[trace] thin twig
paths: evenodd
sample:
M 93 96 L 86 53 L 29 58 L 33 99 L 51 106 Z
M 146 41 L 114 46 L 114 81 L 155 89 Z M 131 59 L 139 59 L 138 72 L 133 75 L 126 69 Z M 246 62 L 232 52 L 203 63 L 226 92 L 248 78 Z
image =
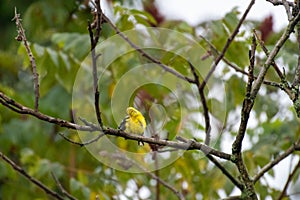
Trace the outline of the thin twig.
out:
M 3 160 L 10 165 L 13 169 L 19 173 L 31 182 L 48 194 L 55 198 L 56 199 L 63 200 L 65 199 L 56 192 L 52 190 L 41 182 L 28 174 L 24 169 L 19 166 L 14 162 L 11 160 L 1 152 L 0 151 L 0 156 L 2 159 Z
M 289 21 L 291 21 L 292 17 L 292 14 L 290 9 L 291 7 L 289 3 L 291 3 L 285 0 L 282 0 L 282 3 L 286 11 L 287 16 Z
M 84 146 L 91 144 L 97 141 L 102 137 L 106 134 L 101 133 L 97 135 L 98 136 L 86 142 L 80 143 L 82 142 L 77 142 L 73 140 L 72 140 L 64 135 L 64 134 L 59 132 L 58 134 L 64 138 L 64 139 L 73 144 L 75 144 L 81 146 L 81 147 Z
M 251 94 L 251 98 L 255 99 L 256 96 L 258 92 L 266 74 L 274 59 L 283 45 L 289 37 L 292 32 L 293 32 L 296 25 L 299 22 L 300 18 L 300 11 L 289 23 L 287 27 L 284 32 L 280 38 L 277 42 L 275 46 L 270 53 L 264 65 L 260 71 L 258 76 L 253 86 Z
M 238 72 L 244 75 L 249 76 L 247 72 L 242 69 L 229 61 L 229 60 L 224 57 L 221 59 L 231 68 L 237 72 Z M 282 84 L 265 80 L 264 79 L 263 84 L 279 88 L 279 89 L 284 90 L 288 95 L 290 92 L 291 91 L 286 91 L 288 89 L 287 88 L 282 86 Z M 217 56 L 221 55 L 220 54 L 220 53 L 212 43 L 207 40 L 207 39 L 200 35 L 201 38 L 205 40 L 205 41 L 209 46 L 213 53 L 214 54 Z M 255 79 L 258 77 L 254 76 L 254 80 Z
M 146 58 L 152 62 L 158 65 L 166 71 L 172 74 L 178 78 L 186 81 L 190 83 L 194 83 L 194 81 L 190 78 L 183 75 L 177 71 L 170 67 L 164 64 L 159 60 L 153 57 L 147 53 L 142 49 L 131 41 L 125 34 L 121 32 L 107 16 L 103 13 L 103 17 L 106 22 L 115 30 L 118 35 L 122 38 L 133 48 L 140 53 L 140 55 Z
M 280 79 L 283 84 L 276 84 L 275 86 L 280 88 L 282 90 L 289 96 L 291 100 L 294 100 L 295 96 L 291 90 L 291 88 L 289 84 L 286 80 L 286 78 L 284 74 L 281 71 L 278 66 L 275 62 L 274 59 L 271 64 L 274 68 Z M 269 56 L 269 50 L 265 47 L 264 43 L 258 35 L 256 31 L 254 29 L 253 32 L 255 36 L 263 50 L 266 56 Z M 263 83 L 266 84 L 267 81 L 264 80 Z M 275 84 L 273 83 L 271 84 L 273 85 Z M 267 83 L 269 86 L 270 84 Z
M 238 33 L 241 26 L 246 18 L 248 14 L 255 2 L 255 0 L 251 0 L 251 1 L 244 13 L 239 21 L 238 25 L 237 26 L 227 40 L 227 41 L 221 52 L 214 62 L 210 70 L 204 79 L 201 85 L 200 84 L 200 89 L 203 90 L 207 83 L 209 79 L 215 70 L 216 70 L 217 66 L 224 56 L 230 45 L 233 41 L 235 37 Z
M 253 34 L 252 41 L 251 49 L 249 57 L 250 63 L 248 71 L 248 81 L 246 91 L 246 97 L 249 98 L 250 96 L 252 85 L 252 84 L 254 80 L 254 74 L 253 76 L 254 71 L 255 59 L 256 48 L 257 44 L 256 43 L 256 39 L 254 35 Z
M 299 139 L 298 141 L 286 150 L 285 152 L 278 156 L 273 160 L 264 166 L 259 173 L 256 174 L 253 178 L 253 182 L 255 183 L 267 172 L 284 159 L 300 148 L 299 145 Z
M 299 160 L 293 171 L 290 173 L 288 178 L 284 186 L 284 187 L 279 196 L 277 199 L 278 200 L 280 200 L 287 196 L 286 191 L 287 193 L 287 189 L 289 185 L 292 180 L 292 179 L 295 175 L 300 166 L 300 160 Z
M 208 145 L 209 145 L 210 141 L 210 135 L 211 129 L 210 120 L 209 111 L 206 100 L 204 92 L 204 90 L 201 90 L 200 87 L 200 82 L 199 77 L 197 73 L 196 69 L 190 61 L 189 60 L 189 65 L 193 74 L 194 78 L 194 81 L 198 89 L 198 91 L 203 108 L 203 112 L 205 121 L 205 133 L 206 135 L 205 140 L 205 144 Z
M 92 63 L 93 75 L 93 79 L 94 99 L 94 104 L 97 120 L 101 129 L 103 129 L 103 124 L 101 116 L 101 110 L 100 112 L 99 102 L 100 94 L 98 84 L 97 65 L 97 57 L 95 52 L 95 48 L 99 40 L 101 31 L 102 19 L 103 16 L 100 4 L 100 0 L 95 0 L 95 5 L 96 13 L 94 22 L 96 30 L 95 35 L 94 37 L 94 35 L 92 26 L 89 22 L 88 25 L 88 29 L 90 37 L 91 49 Z
M 256 31 L 257 30 L 253 30 L 253 32 L 260 45 L 264 52 L 266 56 L 269 56 L 270 52 L 269 54 L 269 51 L 264 44 L 264 43 L 258 35 Z M 282 81 L 286 80 L 285 79 L 285 77 L 277 65 L 273 59 L 271 64 L 274 68 L 276 72 Z
M 58 179 L 52 171 L 51 174 L 54 180 L 63 194 L 68 198 L 71 200 L 77 200 L 77 198 L 76 198 L 66 191 L 61 184 Z
M 20 17 L 20 14 L 17 13 L 17 9 L 15 7 L 15 15 L 13 19 L 15 22 L 18 29 L 18 34 L 16 38 L 19 41 L 23 41 L 27 54 L 29 58 L 32 69 L 34 82 L 34 83 L 35 103 L 34 104 L 35 111 L 38 111 L 39 101 L 39 95 L 40 97 L 39 88 L 39 73 L 38 75 L 35 59 L 35 57 L 34 57 L 27 40 L 24 29 L 23 29 Z

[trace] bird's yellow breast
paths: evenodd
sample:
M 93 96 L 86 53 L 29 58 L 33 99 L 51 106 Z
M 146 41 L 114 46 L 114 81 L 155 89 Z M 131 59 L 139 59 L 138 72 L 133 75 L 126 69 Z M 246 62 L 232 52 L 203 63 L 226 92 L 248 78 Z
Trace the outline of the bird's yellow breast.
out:
M 126 131 L 135 134 L 143 134 L 145 130 L 146 126 L 146 122 L 144 117 L 143 116 L 139 111 L 132 107 L 129 107 L 127 110 L 127 111 L 129 118 L 127 120 L 126 127 Z

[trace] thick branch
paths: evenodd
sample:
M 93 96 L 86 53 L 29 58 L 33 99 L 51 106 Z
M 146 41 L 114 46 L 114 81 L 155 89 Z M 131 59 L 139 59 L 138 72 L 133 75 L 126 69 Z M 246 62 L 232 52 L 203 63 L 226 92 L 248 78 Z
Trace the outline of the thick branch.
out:
M 206 154 L 211 154 L 226 160 L 230 160 L 231 155 L 222 152 L 214 149 L 206 145 L 197 142 L 192 140 L 188 140 L 188 142 L 184 143 L 165 140 L 158 140 L 155 138 L 150 138 L 139 135 L 135 135 L 126 133 L 119 130 L 111 129 L 103 129 L 103 133 L 107 135 L 112 135 L 132 140 L 145 142 L 147 143 L 154 144 L 162 146 L 167 146 L 185 150 L 200 150 Z M 39 112 L 37 112 L 20 104 L 16 102 L 12 99 L 6 96 L 4 93 L 0 92 L 0 103 L 5 106 L 18 113 L 23 114 L 31 115 L 41 120 L 51 123 L 59 125 L 59 126 L 77 130 L 86 131 L 101 131 L 100 128 L 94 125 L 80 125 L 61 119 L 52 117 Z
M 96 131 L 95 127 L 89 126 L 84 126 L 73 123 L 70 122 L 62 119 L 52 117 L 24 106 L 22 104 L 18 103 L 4 94 L 5 93 L 0 92 L 0 103 L 15 112 L 22 114 L 31 115 L 43 121 L 59 125 L 59 126 L 77 130 L 86 131 Z
M 210 161 L 214 163 L 216 167 L 218 167 L 227 178 L 236 186 L 241 190 L 243 190 L 243 186 L 239 181 L 235 179 L 229 171 L 223 166 L 211 155 L 207 155 L 207 157 Z
M 242 143 L 245 133 L 248 121 L 253 104 L 253 102 L 250 98 L 252 86 L 254 79 L 253 75 L 255 60 L 256 44 L 256 40 L 254 36 L 252 38 L 252 44 L 250 54 L 249 56 L 250 62 L 248 73 L 248 80 L 246 90 L 246 95 L 244 99 L 243 104 L 241 115 L 241 121 L 237 136 L 232 146 L 233 161 L 236 165 L 240 174 L 242 180 L 243 186 L 244 186 L 242 190 L 247 199 L 257 199 L 257 195 L 256 197 L 253 181 L 250 178 L 249 174 L 245 165 L 243 159 L 241 151 Z

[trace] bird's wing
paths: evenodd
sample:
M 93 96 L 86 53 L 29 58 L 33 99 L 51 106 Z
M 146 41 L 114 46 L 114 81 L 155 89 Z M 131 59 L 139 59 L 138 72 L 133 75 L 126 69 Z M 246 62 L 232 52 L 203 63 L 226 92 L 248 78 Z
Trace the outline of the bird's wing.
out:
M 129 119 L 129 116 L 126 116 L 122 121 L 118 127 L 118 129 L 125 131 L 124 130 L 126 129 L 126 125 L 125 125 L 127 120 Z

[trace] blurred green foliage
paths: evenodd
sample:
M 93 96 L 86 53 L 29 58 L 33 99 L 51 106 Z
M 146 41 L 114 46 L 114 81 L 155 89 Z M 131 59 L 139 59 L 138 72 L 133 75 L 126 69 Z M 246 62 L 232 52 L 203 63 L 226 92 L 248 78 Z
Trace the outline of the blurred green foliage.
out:
M 83 83 L 91 83 L 91 72 L 89 56 L 90 44 L 86 21 L 93 19 L 87 1 L 70 0 L 66 1 L 55 0 L 35 1 L 11 1 L 5 0 L 0 8 L 0 17 L 2 42 L 0 48 L 0 91 L 28 107 L 33 107 L 34 101 L 33 83 L 30 62 L 23 45 L 14 40 L 17 32 L 12 21 L 15 6 L 20 14 L 31 49 L 35 57 L 40 78 L 40 111 L 48 115 L 80 123 L 77 117 L 83 117 L 96 123 L 93 107 L 92 84 L 80 85 L 82 93 L 73 95 L 74 87 L 79 79 Z M 32 176 L 38 179 L 55 191 L 60 192 L 52 177 L 51 172 L 55 174 L 66 190 L 79 199 L 95 199 L 96 194 L 101 199 L 118 199 L 122 196 L 132 200 L 146 187 L 150 192 L 151 196 L 144 198 L 155 199 L 155 181 L 145 174 L 133 174 L 113 169 L 95 159 L 88 150 L 101 151 L 101 156 L 106 157 L 98 142 L 93 148 L 81 148 L 64 140 L 58 133 L 63 133 L 75 141 L 91 139 L 98 134 L 83 133 L 65 129 L 31 117 L 17 114 L 0 105 L 0 150 L 20 165 Z M 206 51 L 210 51 L 208 43 L 197 36 L 197 29 L 202 30 L 204 38 L 221 51 L 227 39 L 236 26 L 240 16 L 238 8 L 234 8 L 221 19 L 208 21 L 193 27 L 182 21 L 174 21 L 166 20 L 158 24 L 154 15 L 136 6 L 133 1 L 113 1 L 110 5 L 113 10 L 116 25 L 123 31 L 138 27 L 157 40 L 147 41 L 143 34 L 130 35 L 133 42 L 143 41 L 154 46 L 162 40 L 167 47 L 173 47 L 172 51 L 150 48 L 144 51 L 185 76 L 193 77 L 188 63 L 182 55 L 188 54 L 196 68 L 201 79 L 209 70 L 212 60 L 204 59 Z M 123 85 L 128 86 L 138 79 L 177 83 L 174 91 L 159 85 L 146 83 L 141 87 L 135 88 L 128 98 L 130 103 L 138 107 L 144 113 L 148 123 L 150 133 L 159 133 L 162 138 L 173 140 L 177 134 L 202 141 L 204 137 L 204 125 L 201 104 L 197 104 L 198 95 L 196 89 L 183 84 L 174 76 L 164 76 L 167 72 L 160 70 L 151 70 L 155 67 L 150 65 L 147 70 L 135 73 L 135 78 L 124 80 Z M 300 134 L 299 123 L 288 101 L 280 102 L 283 93 L 276 88 L 263 85 L 255 104 L 247 134 L 249 138 L 250 148 L 244 151 L 245 162 L 251 175 L 255 175 L 261 167 L 290 146 Z M 230 195 L 235 188 L 227 178 L 198 151 L 179 152 L 180 156 L 176 161 L 159 170 L 160 177 L 182 192 L 187 199 L 221 199 L 221 194 Z M 220 150 L 231 141 L 223 145 L 226 135 L 232 140 L 236 133 L 240 110 L 245 93 L 246 78 L 221 62 L 218 71 L 208 84 L 208 88 L 205 92 L 215 127 L 212 145 Z M 101 95 L 100 105 L 105 126 L 116 128 L 120 120 L 114 118 L 111 101 L 115 94 L 121 100 L 123 96 L 114 93 L 119 81 L 127 74 L 140 65 L 146 65 L 150 63 L 137 52 L 127 52 L 123 56 L 113 59 L 115 53 L 129 48 L 117 39 L 107 45 L 106 39 L 113 37 L 115 33 L 108 24 L 104 24 L 100 42 L 104 47 L 100 59 L 108 65 L 99 66 L 102 71 L 99 82 Z M 18 174 L 4 162 L 0 161 L 0 199 L 52 199 L 42 191 Z M 251 29 L 257 27 L 257 22 L 246 21 L 244 27 L 225 55 L 226 59 L 245 71 L 249 63 L 248 53 L 251 39 Z M 295 42 L 288 41 L 279 55 L 278 62 L 285 67 L 286 78 L 292 78 L 298 53 Z M 130 152 L 146 152 L 151 151 L 148 145 L 139 148 L 134 142 L 110 136 L 109 141 Z M 261 199 L 268 197 L 275 198 L 279 190 L 259 181 L 256 185 L 256 189 Z M 202 47 L 201 56 L 194 45 L 179 46 L 186 39 L 178 37 L 177 33 L 182 33 L 189 38 L 197 38 L 195 42 Z M 156 35 L 144 28 L 155 26 L 177 31 L 175 35 L 169 34 Z M 160 199 L 175 198 L 173 193 L 161 186 Z M 266 45 L 269 49 L 273 47 L 280 33 L 274 33 Z M 231 163 L 221 162 L 236 177 L 238 172 Z M 279 81 L 273 70 L 266 77 L 273 81 Z M 130 162 L 117 163 L 119 168 L 129 166 Z M 258 66 L 267 57 L 260 55 L 257 61 Z M 125 115 L 125 111 L 119 111 L 120 119 Z M 274 178 L 274 170 L 267 173 Z M 84 76 L 77 76 L 84 71 Z M 76 96 L 80 101 L 73 101 Z

